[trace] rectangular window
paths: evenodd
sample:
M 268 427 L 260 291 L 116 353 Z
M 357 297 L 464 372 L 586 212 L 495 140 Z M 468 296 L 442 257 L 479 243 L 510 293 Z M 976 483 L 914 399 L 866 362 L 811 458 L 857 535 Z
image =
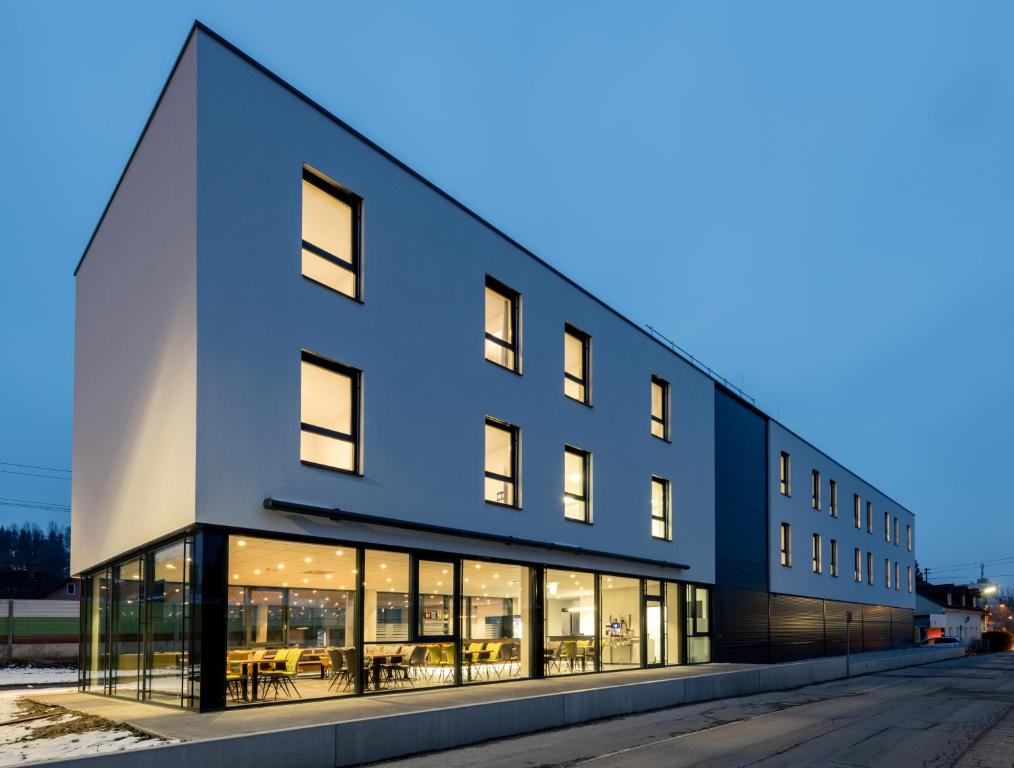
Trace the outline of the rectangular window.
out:
M 814 533 L 812 536 L 812 571 L 818 574 L 822 572 L 822 552 L 821 537 L 819 533 Z
M 838 577 L 839 573 L 838 560 L 838 541 L 832 538 L 829 543 L 830 569 L 830 575 L 833 577 Z
M 862 522 L 861 500 L 859 494 L 854 494 L 854 527 L 861 530 Z
M 672 536 L 671 529 L 671 503 L 670 499 L 671 489 L 669 481 L 658 477 L 652 477 L 651 482 L 651 535 L 655 538 L 667 540 L 671 540 Z
M 779 468 L 780 472 L 780 490 L 782 495 L 791 496 L 791 478 L 790 471 L 791 467 L 790 462 L 791 462 L 790 455 L 783 451 L 780 454 Z
M 301 360 L 301 426 L 300 459 L 306 464 L 353 473 L 359 473 L 359 413 L 361 373 L 357 370 L 303 350 Z
M 567 323 L 565 327 L 564 340 L 564 394 L 568 397 L 586 404 L 590 403 L 589 379 L 590 337 Z
M 302 276 L 354 299 L 359 299 L 360 249 L 360 199 L 304 169 L 302 184 Z
M 895 560 L 894 567 L 894 588 L 896 591 L 900 591 L 900 567 L 899 563 Z
M 829 480 L 829 504 L 830 516 L 834 518 L 838 518 L 838 503 L 837 499 L 838 495 L 837 490 L 837 482 L 834 480 Z
M 871 501 L 866 501 L 866 516 L 867 532 L 872 535 L 873 532 L 873 505 Z
M 564 453 L 564 514 L 566 519 L 587 523 L 591 523 L 590 506 L 590 453 L 570 446 L 565 446 Z
M 487 275 L 485 290 L 485 359 L 515 372 L 520 372 L 520 359 L 518 337 L 519 294 Z
M 891 589 L 891 563 L 889 559 L 885 558 L 884 562 L 885 568 L 885 584 L 887 589 Z
M 891 540 L 891 525 L 890 516 L 889 512 L 884 512 L 884 525 L 885 541 L 890 542 Z
M 811 475 L 811 504 L 814 510 L 821 510 L 821 478 L 819 470 L 813 469 Z
M 518 507 L 517 478 L 518 428 L 491 418 L 487 418 L 485 424 L 485 500 L 490 503 L 514 507 Z
M 895 546 L 899 545 L 899 520 L 897 517 L 893 517 L 893 542 Z
M 854 581 L 861 584 L 862 578 L 862 551 L 858 548 L 854 548 Z
M 867 552 L 867 558 L 866 556 L 867 564 L 867 581 L 869 585 L 874 585 L 874 556 L 872 552 Z
M 912 567 L 908 565 L 906 569 L 907 585 L 907 590 L 910 594 L 913 590 Z
M 791 528 L 790 524 L 784 522 L 780 524 L 780 541 L 781 565 L 791 567 Z
M 668 441 L 670 436 L 669 423 L 670 399 L 670 387 L 668 382 L 656 376 L 652 376 L 651 381 L 651 435 Z
M 913 543 L 912 526 L 907 524 L 906 529 L 906 535 L 907 551 L 913 551 Z

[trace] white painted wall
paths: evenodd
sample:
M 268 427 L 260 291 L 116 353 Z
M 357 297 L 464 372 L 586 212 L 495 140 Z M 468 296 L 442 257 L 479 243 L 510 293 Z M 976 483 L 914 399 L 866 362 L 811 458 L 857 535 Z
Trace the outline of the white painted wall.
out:
M 714 497 L 713 384 L 708 378 L 217 43 L 201 33 L 199 88 L 198 446 L 197 518 L 205 522 L 292 533 L 319 532 L 331 527 L 261 508 L 265 496 L 457 528 L 536 539 L 691 564 L 687 579 L 713 581 Z M 364 370 L 363 477 L 353 477 L 299 464 L 299 357 L 302 347 Z M 305 162 L 364 198 L 364 304 L 357 303 L 300 277 L 300 177 Z M 488 414 L 522 427 L 522 509 L 514 511 L 483 502 L 483 423 Z M 483 285 L 487 272 L 522 293 L 522 377 L 499 368 L 483 358 Z M 565 521 L 562 506 L 563 447 L 567 442 L 593 452 L 594 525 Z M 592 408 L 567 400 L 562 393 L 563 323 L 571 322 L 592 336 Z M 674 541 L 665 543 L 650 537 L 650 475 L 669 477 L 673 483 Z M 659 374 L 672 383 L 673 444 L 663 443 L 649 435 L 650 375 Z M 367 537 L 392 542 L 406 537 L 374 529 Z M 546 561 L 572 564 L 574 558 L 546 555 Z M 470 553 L 488 546 L 452 544 Z
M 196 412 L 196 127 L 197 50 L 192 42 L 182 59 L 77 274 L 74 400 L 71 571 L 76 573 L 195 521 Z
M 909 608 L 915 608 L 914 564 L 915 526 L 912 514 L 778 423 L 769 423 L 769 540 L 770 588 L 772 592 Z M 780 565 L 780 525 L 783 521 L 792 525 L 792 566 Z M 791 455 L 791 497 L 780 494 L 779 459 L 782 450 Z M 813 573 L 811 565 L 812 533 L 821 533 L 823 574 Z M 899 518 L 899 544 L 884 540 L 884 511 Z M 811 473 L 814 468 L 821 472 L 822 510 L 818 511 L 811 506 Z M 838 518 L 831 518 L 829 508 L 829 482 L 832 478 L 838 483 Z M 839 577 L 830 576 L 830 539 L 839 541 Z M 857 546 L 863 551 L 863 581 L 857 584 L 853 576 L 854 550 Z M 862 504 L 862 529 L 853 525 L 853 496 L 856 492 L 860 495 Z M 866 554 L 871 550 L 874 555 L 874 585 L 867 584 Z M 873 500 L 873 533 L 866 533 L 866 500 Z M 892 565 L 892 589 L 885 587 L 884 558 L 890 558 Z M 894 589 L 893 564 L 896 560 L 900 564 L 901 588 Z M 906 525 L 913 526 L 913 552 L 908 551 L 906 544 Z M 913 567 L 913 592 L 907 592 L 906 567 Z

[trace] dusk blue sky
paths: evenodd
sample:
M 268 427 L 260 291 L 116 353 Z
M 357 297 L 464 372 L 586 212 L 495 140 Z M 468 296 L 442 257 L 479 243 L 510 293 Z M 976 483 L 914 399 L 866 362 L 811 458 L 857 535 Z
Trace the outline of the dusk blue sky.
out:
M 205 23 L 637 323 L 654 325 L 755 397 L 759 406 L 917 514 L 917 559 L 942 579 L 978 576 L 977 569 L 945 567 L 1007 557 L 986 571 L 1014 583 L 1014 510 L 1011 499 L 1014 416 L 1014 5 L 1000 2 L 920 2 L 611 3 L 577 2 L 371 3 L 4 3 L 0 35 L 0 259 L 0 520 L 70 521 L 67 512 L 7 506 L 11 499 L 67 505 L 70 482 L 17 473 L 59 474 L 14 465 L 70 469 L 74 269 L 195 17 Z

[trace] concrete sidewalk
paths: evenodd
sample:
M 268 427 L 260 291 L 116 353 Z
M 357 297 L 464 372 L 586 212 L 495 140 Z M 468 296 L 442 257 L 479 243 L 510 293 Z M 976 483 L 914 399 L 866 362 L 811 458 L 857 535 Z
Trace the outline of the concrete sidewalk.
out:
M 290 766 L 305 768 L 347 766 L 565 726 L 606 718 L 691 703 L 801 686 L 846 677 L 845 657 L 829 657 L 786 664 L 760 665 L 714 664 L 623 672 L 327 700 L 199 714 L 85 694 L 65 694 L 31 697 L 130 725 L 183 743 L 144 751 L 143 759 L 149 768 L 184 768 L 221 761 L 230 764 L 249 761 L 263 767 Z M 851 660 L 851 676 L 933 662 L 965 655 L 962 648 L 916 649 L 854 655 Z M 139 755 L 126 752 L 67 761 L 60 766 L 125 766 Z

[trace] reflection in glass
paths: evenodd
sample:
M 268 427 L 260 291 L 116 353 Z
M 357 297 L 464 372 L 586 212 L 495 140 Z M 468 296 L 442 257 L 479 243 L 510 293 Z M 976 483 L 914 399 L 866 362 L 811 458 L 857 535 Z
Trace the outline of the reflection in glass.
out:
M 149 615 L 149 636 L 146 667 L 148 678 L 146 698 L 165 700 L 172 703 L 180 703 L 184 694 L 185 671 L 187 666 L 185 637 L 189 600 L 185 546 L 182 540 L 155 551 L 151 556 L 152 580 L 146 599 Z
M 556 675 L 595 671 L 595 575 L 586 572 L 545 569 L 545 604 L 544 659 L 546 675 Z
M 679 619 L 680 585 L 672 582 L 665 582 L 665 632 L 666 648 L 665 663 L 669 666 L 680 664 L 681 660 L 680 646 L 681 640 L 681 631 Z
M 686 601 L 687 659 L 688 663 L 701 663 L 710 661 L 710 638 L 709 634 L 710 622 L 709 592 L 707 588 L 693 585 L 686 585 Z
M 114 695 L 136 698 L 139 694 L 139 684 L 141 672 L 141 624 L 142 562 L 137 557 L 112 567 L 113 604 L 113 620 L 112 655 L 110 662 L 110 692 Z
M 453 602 L 454 564 L 449 562 L 418 561 L 418 604 L 417 608 L 418 632 L 419 636 L 451 636 L 454 618 L 453 613 Z

